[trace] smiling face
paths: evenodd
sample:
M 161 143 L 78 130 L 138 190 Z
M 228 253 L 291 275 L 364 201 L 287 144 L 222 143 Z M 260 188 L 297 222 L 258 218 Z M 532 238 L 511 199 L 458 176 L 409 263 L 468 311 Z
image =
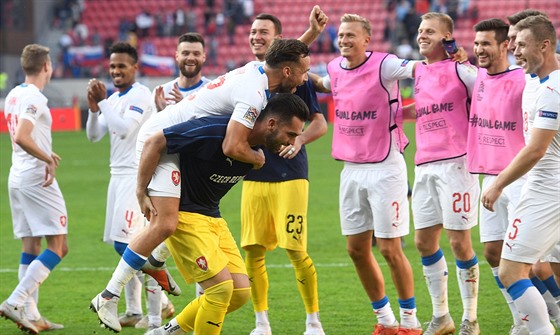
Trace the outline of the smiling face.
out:
M 270 119 L 268 122 L 268 131 L 265 137 L 265 145 L 268 150 L 274 153 L 278 153 L 283 146 L 293 145 L 297 136 L 301 135 L 304 126 L 304 122 L 295 116 L 293 116 L 291 122 L 287 123 L 280 123 L 275 119 Z
M 514 53 L 515 58 L 516 56 L 516 63 L 519 59 L 519 65 L 522 66 L 526 73 L 538 73 L 538 71 L 542 66 L 544 62 L 544 56 L 542 52 L 540 43 L 536 41 L 534 36 L 529 29 L 524 29 L 519 31 L 516 38 L 516 47 Z
M 480 31 L 476 33 L 474 44 L 474 52 L 478 60 L 479 67 L 486 68 L 490 74 L 492 74 L 505 71 L 504 66 L 507 68 L 507 47 L 508 43 L 507 40 L 501 43 L 496 40 L 496 31 Z
M 338 34 L 338 44 L 341 55 L 350 61 L 364 57 L 367 46 L 370 40 L 370 36 L 368 36 L 366 31 L 363 27 L 362 23 L 358 22 L 342 22 L 339 27 Z
M 177 64 L 182 75 L 187 78 L 193 78 L 199 74 L 206 59 L 206 55 L 203 48 L 202 43 L 198 42 L 181 42 L 178 46 L 176 52 L 176 58 Z
M 296 91 L 297 87 L 303 85 L 308 79 L 308 72 L 310 69 L 310 56 L 305 56 L 307 57 L 300 58 L 299 62 L 295 63 L 291 63 L 290 65 L 283 68 L 283 78 L 278 89 L 277 93 L 293 93 Z
M 135 81 L 135 74 L 138 68 L 138 64 L 134 62 L 134 60 L 129 54 L 125 53 L 111 53 L 110 58 L 109 73 L 113 81 L 113 85 L 121 92 L 129 88 Z
M 249 41 L 252 52 L 259 61 L 264 61 L 266 52 L 274 40 L 282 36 L 276 34 L 276 30 L 273 22 L 269 20 L 265 20 L 257 19 L 252 24 L 249 36 Z
M 418 30 L 417 41 L 419 48 L 420 54 L 429 59 L 434 58 L 445 57 L 445 50 L 442 43 L 442 40 L 451 38 L 451 34 L 442 22 L 437 19 L 433 18 L 431 19 L 425 19 L 421 22 Z

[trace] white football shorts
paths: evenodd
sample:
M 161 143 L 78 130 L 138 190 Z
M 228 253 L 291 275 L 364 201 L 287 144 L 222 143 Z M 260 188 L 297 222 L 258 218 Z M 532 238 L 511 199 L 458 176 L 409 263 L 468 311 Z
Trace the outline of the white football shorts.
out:
M 455 230 L 468 230 L 477 224 L 478 208 L 478 202 L 480 191 L 478 176 L 468 173 L 466 166 L 466 159 L 464 155 L 463 157 L 416 166 L 415 171 L 415 180 L 412 195 L 412 207 L 415 229 L 421 229 L 443 224 L 444 229 Z
M 521 195 L 523 186 L 528 178 L 524 176 L 511 184 L 504 188 L 502 193 L 495 203 L 494 206 L 494 212 L 489 211 L 481 204 L 479 205 L 480 211 L 480 239 L 482 243 L 494 241 L 499 241 L 503 240 L 509 224 L 512 219 Z M 483 176 L 481 195 L 493 184 L 493 183 L 497 176 L 487 175 Z
M 145 220 L 136 197 L 136 175 L 113 175 L 110 180 L 108 189 L 105 227 L 103 240 L 107 243 L 111 244 L 115 241 L 128 244 L 132 239 L 145 225 Z
M 402 154 L 393 148 L 387 159 L 379 163 L 358 164 L 345 162 L 340 179 L 339 205 L 342 235 L 354 235 L 371 230 L 375 230 L 375 236 L 381 238 L 395 238 L 408 235 L 409 231 L 409 204 L 407 194 L 408 190 L 406 165 Z
M 49 186 L 44 188 L 41 184 L 32 186 L 20 188 L 9 188 L 9 198 L 12 216 L 14 237 L 19 239 L 23 237 L 34 237 L 58 235 L 67 235 L 68 231 L 68 222 L 66 205 L 58 184 L 56 180 Z

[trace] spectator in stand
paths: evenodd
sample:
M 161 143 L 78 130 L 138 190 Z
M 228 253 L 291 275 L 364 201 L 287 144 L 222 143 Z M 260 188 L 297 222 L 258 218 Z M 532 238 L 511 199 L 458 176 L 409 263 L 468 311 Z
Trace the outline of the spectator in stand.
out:
M 191 10 L 187 12 L 186 17 L 186 22 L 187 30 L 188 32 L 192 32 L 196 31 L 197 17 L 197 15 L 195 11 L 193 10 Z M 178 33 L 181 34 L 185 32 L 183 31 Z
M 183 9 L 179 8 L 178 7 L 174 14 L 174 21 L 175 19 L 174 28 L 174 32 L 172 32 L 176 35 L 180 35 L 184 33 L 184 31 L 186 24 L 187 18 Z M 188 30 L 190 31 L 194 31 L 189 28 Z M 194 11 L 189 11 L 192 12 Z
M 150 34 L 150 30 L 154 25 L 154 20 L 152 16 L 149 12 L 148 10 L 144 9 L 137 15 L 135 19 L 136 25 L 136 31 L 138 38 L 144 38 L 149 36 Z

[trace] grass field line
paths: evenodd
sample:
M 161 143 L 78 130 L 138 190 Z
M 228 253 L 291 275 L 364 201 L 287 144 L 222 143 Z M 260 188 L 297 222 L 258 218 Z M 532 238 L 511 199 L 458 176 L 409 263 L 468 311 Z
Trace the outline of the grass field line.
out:
M 115 267 L 57 267 L 55 271 L 72 272 L 110 272 L 114 271 Z M 351 267 L 354 265 L 349 262 L 342 262 L 338 263 L 316 263 L 314 264 L 316 268 L 332 268 Z M 286 263 L 284 264 L 266 264 L 266 268 L 292 268 L 292 263 Z M 0 268 L 0 273 L 17 273 L 19 269 L 15 268 Z M 479 261 L 479 265 L 483 265 L 487 264 L 487 261 Z M 448 266 L 454 266 L 456 262 L 447 262 Z M 378 264 L 381 266 L 388 266 L 387 263 L 382 262 Z M 177 267 L 167 267 L 170 269 L 177 270 Z

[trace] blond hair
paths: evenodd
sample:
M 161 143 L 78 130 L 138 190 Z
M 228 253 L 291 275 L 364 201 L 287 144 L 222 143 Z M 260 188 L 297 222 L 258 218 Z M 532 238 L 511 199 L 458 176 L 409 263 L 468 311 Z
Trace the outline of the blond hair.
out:
M 341 23 L 357 22 L 361 24 L 363 28 L 366 32 L 368 36 L 371 36 L 371 25 L 369 21 L 365 18 L 359 15 L 355 14 L 350 14 L 346 13 L 340 19 Z
M 447 30 L 453 35 L 454 25 L 452 18 L 448 15 L 443 13 L 435 12 L 429 12 L 427 13 L 422 15 L 421 18 L 424 22 L 424 20 L 429 20 L 433 19 L 437 20 L 444 25 Z
M 20 60 L 21 66 L 23 70 L 26 75 L 35 75 L 39 73 L 44 65 L 48 62 L 50 58 L 49 54 L 50 50 L 49 48 L 42 45 L 36 44 L 30 44 L 25 46 L 22 52 Z

